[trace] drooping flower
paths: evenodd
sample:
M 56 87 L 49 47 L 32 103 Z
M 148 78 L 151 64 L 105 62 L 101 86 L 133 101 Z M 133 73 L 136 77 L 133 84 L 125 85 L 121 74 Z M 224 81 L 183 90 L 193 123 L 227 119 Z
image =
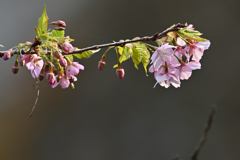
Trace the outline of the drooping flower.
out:
M 21 60 L 24 60 L 26 64 L 26 68 L 27 66 L 28 70 L 31 70 L 31 75 L 32 73 L 33 78 L 39 77 L 39 75 L 43 66 L 44 60 L 43 62 L 42 58 L 34 54 L 30 54 L 26 55 L 23 55 L 23 59 Z
M 65 74 L 64 75 L 63 71 L 60 71 L 60 72 L 56 78 L 57 79 L 53 85 L 52 84 L 52 88 L 55 88 L 59 83 L 63 89 L 68 88 L 71 82 L 72 83 L 73 81 L 77 81 L 77 78 L 74 76 L 69 77 L 71 78 L 67 78 Z
M 154 67 L 153 65 L 149 68 L 149 72 L 154 72 L 154 76 L 157 82 L 156 83 L 154 86 L 154 87 L 158 84 L 159 84 L 164 87 L 167 88 L 171 85 L 169 84 L 171 84 L 176 88 L 180 87 L 180 80 L 178 75 L 176 75 L 176 67 L 177 67 L 181 64 L 175 65 L 165 62 L 165 65 L 161 65 L 159 70 L 158 71 L 154 71 Z
M 151 58 L 151 64 L 153 64 L 153 68 L 156 72 L 157 71 L 161 68 L 159 67 L 165 63 L 163 62 L 168 62 L 176 58 L 172 55 L 174 54 L 173 48 L 177 48 L 174 46 L 170 45 L 167 43 L 165 44 L 160 47 L 156 49 Z
M 66 75 L 68 78 L 72 78 L 70 77 L 76 75 L 79 73 L 79 70 L 84 70 L 84 66 L 80 64 L 77 62 L 72 62 L 71 64 L 67 66 L 66 71 Z

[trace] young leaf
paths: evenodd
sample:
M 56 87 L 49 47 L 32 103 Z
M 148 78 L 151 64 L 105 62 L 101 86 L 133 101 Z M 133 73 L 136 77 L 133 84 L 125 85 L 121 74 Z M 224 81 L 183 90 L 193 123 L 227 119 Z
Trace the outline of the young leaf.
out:
M 133 51 L 132 60 L 136 69 L 138 69 L 137 65 L 141 62 L 141 55 L 137 49 L 136 48 L 132 48 Z
M 46 6 L 44 3 L 44 9 L 41 17 L 39 18 L 38 23 L 38 27 L 40 35 L 44 34 L 45 33 L 46 33 L 48 25 L 48 17 L 46 11 Z
M 190 34 L 188 29 L 186 33 L 186 30 L 183 29 L 178 31 L 177 32 L 180 37 L 187 37 L 185 38 L 190 39 L 200 42 L 204 42 L 209 40 L 199 37 L 198 35 L 202 33 L 198 32 L 195 32 L 197 33 L 191 32 Z
M 85 58 L 89 58 L 91 56 L 95 53 L 99 52 L 101 50 L 99 49 L 95 50 L 91 50 L 76 54 L 73 55 L 79 59 Z
M 64 30 L 60 31 L 56 30 L 53 30 L 51 34 L 53 35 L 51 36 L 58 37 L 64 37 L 65 31 Z
M 67 57 L 72 63 L 73 61 L 73 55 L 69 54 L 71 55 L 65 55 L 65 57 Z

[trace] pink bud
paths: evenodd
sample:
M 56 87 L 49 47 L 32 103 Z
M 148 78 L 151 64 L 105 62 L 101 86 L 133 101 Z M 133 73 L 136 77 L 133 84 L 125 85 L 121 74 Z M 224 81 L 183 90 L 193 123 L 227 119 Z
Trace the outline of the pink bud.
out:
M 123 79 L 123 78 L 125 74 L 124 69 L 122 68 L 118 68 L 120 69 L 116 69 L 116 74 L 119 79 Z
M 67 67 L 67 63 L 66 59 L 62 56 L 59 62 L 61 63 L 59 64 L 63 67 Z
M 62 49 L 65 53 L 69 53 L 69 52 L 74 50 L 73 46 L 68 42 L 66 42 L 62 45 Z
M 53 72 L 50 72 L 46 74 L 46 79 L 49 84 L 53 85 L 54 84 L 56 80 L 55 76 Z
M 63 27 L 55 27 L 54 30 L 56 30 L 61 31 L 66 29 Z
M 98 62 L 98 70 L 100 71 L 105 67 L 106 63 L 105 62 L 101 60 L 101 61 Z
M 62 54 L 57 51 L 56 50 L 55 57 L 58 59 L 60 59 L 62 55 Z
M 48 24 L 53 25 L 58 25 L 60 27 L 66 27 L 66 23 L 64 21 L 58 20 L 59 21 L 54 21 Z
M 3 59 L 5 60 L 5 61 L 9 59 L 10 58 L 12 53 L 12 49 L 9 50 L 4 53 Z
M 58 20 L 58 26 L 65 27 L 66 27 L 66 23 L 64 21 Z
M 19 69 L 18 64 L 17 60 L 12 68 L 12 72 L 15 74 L 17 74 Z

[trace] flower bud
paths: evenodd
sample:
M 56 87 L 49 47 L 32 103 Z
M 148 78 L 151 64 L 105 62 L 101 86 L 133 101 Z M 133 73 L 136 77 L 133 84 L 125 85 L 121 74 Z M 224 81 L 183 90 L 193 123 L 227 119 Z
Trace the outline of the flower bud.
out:
M 13 74 L 17 74 L 19 70 L 18 64 L 17 60 L 12 68 L 12 70 Z
M 74 50 L 73 46 L 68 42 L 65 42 L 64 44 L 63 42 L 62 49 L 65 53 L 69 53 L 69 52 Z
M 53 72 L 48 72 L 46 75 L 46 79 L 49 84 L 53 85 L 54 84 L 56 80 L 55 76 Z
M 98 70 L 100 71 L 105 67 L 106 63 L 105 62 L 101 60 L 101 61 L 98 62 Z
M 67 67 L 67 60 L 62 56 L 59 62 L 61 63 L 59 64 L 63 67 Z
M 125 73 L 123 68 L 120 68 L 116 69 L 116 74 L 119 79 L 122 79 L 124 77 Z
M 54 21 L 48 24 L 53 25 L 58 25 L 60 27 L 66 27 L 66 23 L 64 21 L 58 20 L 59 21 Z
M 12 49 L 9 50 L 4 53 L 3 59 L 5 60 L 5 61 L 9 59 L 11 57 L 12 53 Z M 13 53 L 14 53 L 14 52 L 13 51 Z
M 54 30 L 56 30 L 61 31 L 66 29 L 63 27 L 55 27 Z
M 58 59 L 60 59 L 62 55 L 62 54 L 57 51 L 55 53 L 55 57 Z

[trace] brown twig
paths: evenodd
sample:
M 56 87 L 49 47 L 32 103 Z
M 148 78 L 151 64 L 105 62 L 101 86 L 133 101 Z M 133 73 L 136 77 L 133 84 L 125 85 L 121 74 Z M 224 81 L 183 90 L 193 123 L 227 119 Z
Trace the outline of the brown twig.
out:
M 34 111 L 37 104 L 40 92 L 40 86 L 39 85 L 40 81 L 36 76 L 35 72 L 33 72 L 35 77 L 36 77 L 37 80 L 36 85 L 33 85 L 34 89 L 37 89 L 38 90 L 37 93 L 36 99 L 33 107 L 32 108 L 31 112 L 30 113 L 30 117 L 32 117 L 33 111 Z
M 201 138 L 193 153 L 191 157 L 191 160 L 197 160 L 198 155 L 204 144 L 207 138 L 208 133 L 212 125 L 214 116 L 216 112 L 217 107 L 215 106 L 217 105 L 213 105 L 211 108 L 210 114 L 208 120 L 208 121 L 205 128 Z
M 71 54 L 77 54 L 81 53 L 85 51 L 91 50 L 95 50 L 100 48 L 104 48 L 112 46 L 122 46 L 122 48 L 125 44 L 130 43 L 144 41 L 155 41 L 156 39 L 167 35 L 167 33 L 174 31 L 177 31 L 181 29 L 179 28 L 183 28 L 186 27 L 185 24 L 182 24 L 178 23 L 172 27 L 167 29 L 160 33 L 158 33 L 158 32 L 151 36 L 146 36 L 144 37 L 131 40 L 120 42 L 109 43 L 105 44 L 95 45 L 88 47 L 80 49 L 78 49 L 68 53 L 68 55 Z M 22 52 L 22 54 L 36 54 L 36 52 L 32 51 L 26 53 Z M 0 57 L 2 57 L 6 51 L 0 51 Z M 17 54 L 17 52 L 13 53 L 16 54 Z M 50 51 L 49 52 L 50 54 Z

